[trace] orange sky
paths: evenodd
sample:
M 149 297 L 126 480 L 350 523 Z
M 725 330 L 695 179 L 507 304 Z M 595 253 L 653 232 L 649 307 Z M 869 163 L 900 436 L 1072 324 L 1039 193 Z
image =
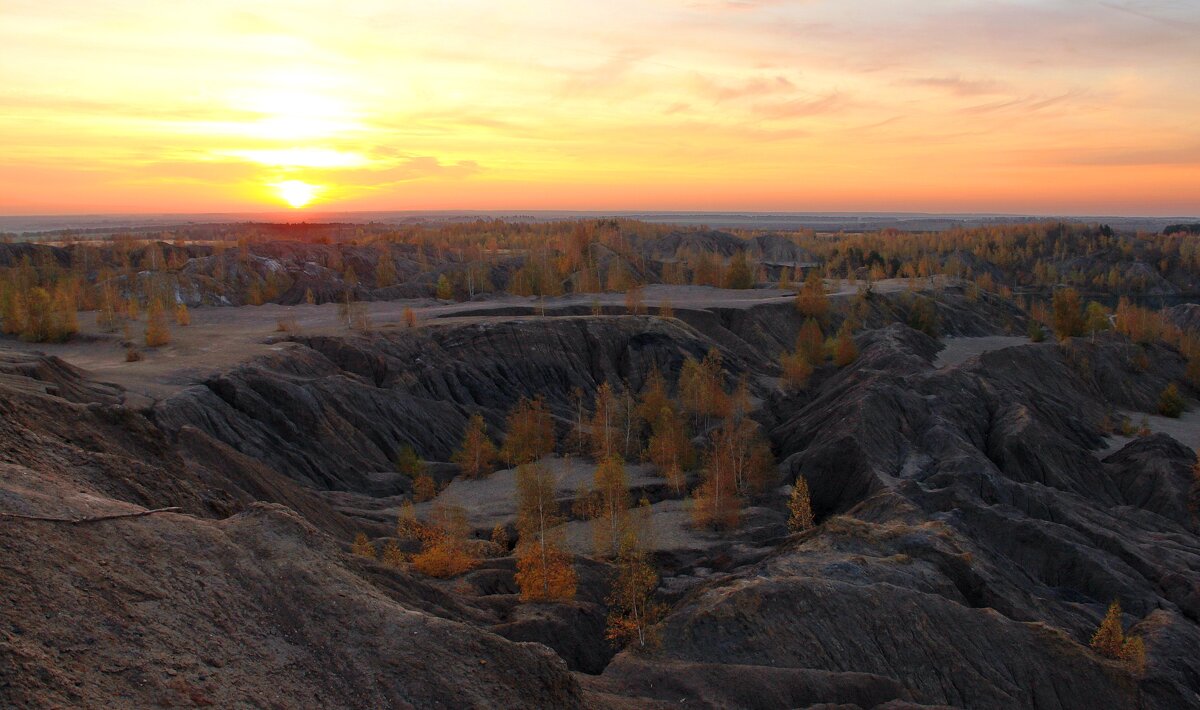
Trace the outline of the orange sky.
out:
M 290 200 L 323 210 L 458 209 L 990 211 L 1067 214 L 1200 214 L 1200 5 L 1186 0 L 980 2 L 973 0 L 690 0 L 354 2 L 211 0 L 205 2 L 0 0 L 0 213 L 273 211 Z

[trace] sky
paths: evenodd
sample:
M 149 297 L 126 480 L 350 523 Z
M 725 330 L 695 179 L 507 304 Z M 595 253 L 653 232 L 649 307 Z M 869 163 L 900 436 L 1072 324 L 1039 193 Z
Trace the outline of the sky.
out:
M 1200 215 L 1200 3 L 1193 0 L 1053 0 L 998 2 L 971 0 L 553 0 L 321 1 L 0 0 L 0 214 L 256 211 L 293 206 L 300 210 L 677 210 L 1002 212 L 1031 214 Z

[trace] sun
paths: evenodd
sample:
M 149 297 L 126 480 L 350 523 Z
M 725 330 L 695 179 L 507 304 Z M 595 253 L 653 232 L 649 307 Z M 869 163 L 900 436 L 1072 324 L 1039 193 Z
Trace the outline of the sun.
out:
M 318 186 L 298 180 L 287 180 L 271 184 L 279 196 L 293 208 L 299 209 L 309 204 L 322 189 Z

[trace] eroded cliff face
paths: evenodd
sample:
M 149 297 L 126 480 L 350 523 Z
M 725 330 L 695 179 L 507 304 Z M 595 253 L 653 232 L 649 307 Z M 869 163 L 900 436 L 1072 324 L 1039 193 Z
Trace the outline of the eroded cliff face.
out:
M 381 568 L 345 554 L 343 542 L 355 528 L 312 493 L 273 470 L 186 426 L 172 443 L 145 417 L 120 405 L 120 390 L 87 381 L 80 372 L 55 359 L 19 356 L 0 362 L 0 545 L 0 705 L 7 707 L 297 706 L 350 707 L 579 707 L 583 696 L 562 660 L 543 645 L 510 642 L 480 628 L 499 621 L 494 613 L 392 569 L 380 580 Z M 168 507 L 178 512 L 142 513 Z
M 542 317 L 453 321 L 363 335 L 290 337 L 283 350 L 219 374 L 143 410 L 125 406 L 123 394 L 52 358 L 13 357 L 0 364 L 0 499 L 6 512 L 37 517 L 92 516 L 179 505 L 183 511 L 79 524 L 25 519 L 1 519 L 0 698 L 12 705 L 311 704 L 333 707 L 634 707 L 676 705 L 771 708 L 833 703 L 865 707 L 917 704 L 999 708 L 1200 707 L 1200 530 L 1194 517 L 1193 452 L 1162 434 L 1139 439 L 1106 456 L 1100 421 L 1115 409 L 1147 410 L 1184 364 L 1174 350 L 1133 346 L 1115 338 L 1005 348 L 944 369 L 933 365 L 940 343 L 893 320 L 907 320 L 903 299 L 878 297 L 853 366 L 819 371 L 806 392 L 784 396 L 775 389 L 778 355 L 801 325 L 790 303 L 743 309 L 677 309 L 678 318 L 584 315 L 567 309 Z M 338 495 L 389 495 L 407 490 L 392 462 L 402 444 L 443 462 L 458 443 L 466 417 L 478 410 L 495 430 L 517 397 L 540 395 L 565 420 L 574 387 L 589 396 L 605 381 L 624 380 L 636 389 L 654 366 L 673 378 L 686 356 L 700 357 L 716 346 L 732 376 L 749 375 L 785 481 L 806 476 L 821 525 L 802 535 L 757 534 L 717 547 L 703 577 L 694 558 L 671 574 L 697 576 L 680 584 L 655 652 L 610 654 L 601 637 L 606 566 L 581 561 L 581 600 L 558 608 L 518 603 L 511 559 L 493 560 L 457 583 L 440 584 L 346 555 L 345 543 L 356 529 L 386 535 L 391 523 L 346 518 L 327 503 Z M 1109 601 L 1120 598 L 1128 630 L 1145 637 L 1149 660 L 1144 678 L 1092 653 L 1086 645 Z M 944 332 L 978 335 L 1000 332 L 1008 308 L 951 294 L 938 300 Z M 787 492 L 775 489 L 752 503 L 778 520 Z
M 1199 704 L 1200 662 L 1191 650 L 1200 643 L 1200 527 L 1188 502 L 1195 453 L 1162 434 L 1139 440 L 1101 460 L 1099 422 L 1112 406 L 1143 407 L 1183 366 L 1176 352 L 1150 348 L 1152 364 L 1144 373 L 1132 363 L 1136 348 L 1120 342 L 1029 345 L 992 352 L 956 368 L 936 370 L 930 365 L 936 343 L 900 325 L 864 336 L 862 358 L 807 397 L 775 404 L 775 435 L 786 477 L 806 476 L 823 526 L 783 543 L 769 558 L 701 587 L 676 607 L 665 624 L 662 650 L 648 659 L 618 657 L 605 674 L 652 697 L 665 697 L 642 682 L 646 663 L 678 664 L 680 672 L 706 673 L 711 664 L 749 666 L 772 677 L 789 674 L 798 689 L 787 702 L 807 702 L 801 680 L 814 670 L 826 672 L 832 698 L 860 697 L 892 680 L 915 702 L 971 707 L 1191 707 Z M 1129 632 L 1144 636 L 1150 655 L 1148 671 L 1142 680 L 1086 648 L 1108 601 L 1121 599 Z

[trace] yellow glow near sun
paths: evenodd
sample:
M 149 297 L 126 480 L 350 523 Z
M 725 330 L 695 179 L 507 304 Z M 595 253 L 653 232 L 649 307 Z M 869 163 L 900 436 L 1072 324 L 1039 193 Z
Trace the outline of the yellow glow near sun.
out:
M 271 88 L 235 94 L 230 101 L 232 107 L 258 114 L 260 118 L 246 126 L 248 134 L 255 137 L 277 140 L 300 140 L 326 137 L 359 127 L 354 114 L 345 102 L 332 95 L 301 86 L 278 85 Z
M 319 186 L 314 185 L 298 180 L 288 180 L 271 184 L 281 198 L 293 208 L 301 208 L 310 203 L 321 190 Z

